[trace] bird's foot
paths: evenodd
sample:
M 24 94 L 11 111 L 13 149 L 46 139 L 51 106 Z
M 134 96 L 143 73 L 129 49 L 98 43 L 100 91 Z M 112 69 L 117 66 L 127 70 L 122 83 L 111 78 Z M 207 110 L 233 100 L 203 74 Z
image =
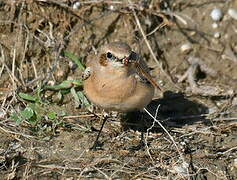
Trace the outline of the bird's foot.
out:
M 103 143 L 101 143 L 97 141 L 96 143 L 95 141 L 92 147 L 90 147 L 90 150 L 96 151 L 97 150 L 102 150 Z
M 128 149 L 133 152 L 135 151 L 144 150 L 145 146 L 145 143 L 143 141 L 139 141 L 141 142 L 137 145 L 129 147 Z

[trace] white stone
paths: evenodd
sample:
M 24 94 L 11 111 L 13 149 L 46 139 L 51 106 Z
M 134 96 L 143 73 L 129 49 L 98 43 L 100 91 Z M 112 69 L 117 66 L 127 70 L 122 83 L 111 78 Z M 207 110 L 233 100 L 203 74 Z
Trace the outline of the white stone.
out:
M 228 9 L 228 12 L 229 16 L 236 20 L 237 20 L 237 10 L 232 8 Z
M 0 119 L 2 119 L 6 117 L 6 112 L 2 110 L 0 110 Z
M 115 6 L 111 5 L 108 7 L 111 11 L 114 11 L 115 10 Z
M 218 38 L 222 37 L 221 36 L 220 32 L 216 32 L 215 34 L 214 32 L 214 38 L 218 39 Z
M 188 51 L 192 50 L 192 45 L 190 43 L 186 43 L 182 45 L 181 46 L 180 48 L 181 52 L 190 52 Z
M 233 165 L 237 170 L 237 157 L 236 159 L 234 159 Z
M 223 15 L 222 11 L 220 11 L 222 10 L 218 8 L 214 8 L 211 12 L 210 17 L 211 15 L 211 18 L 215 21 L 220 21 L 222 19 Z
M 212 24 L 212 28 L 214 29 L 219 28 L 217 27 L 219 26 L 216 22 Z
M 81 5 L 82 4 L 78 1 L 73 4 L 73 9 L 79 9 Z

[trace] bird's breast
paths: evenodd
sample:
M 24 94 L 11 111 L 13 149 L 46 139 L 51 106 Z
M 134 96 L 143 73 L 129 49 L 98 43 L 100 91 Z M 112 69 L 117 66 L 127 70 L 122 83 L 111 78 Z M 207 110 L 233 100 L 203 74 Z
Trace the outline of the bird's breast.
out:
M 130 96 L 134 93 L 136 85 L 136 81 L 135 78 L 131 77 L 122 78 L 120 77 L 116 77 L 110 75 L 106 76 L 100 77 L 99 78 L 91 76 L 93 77 L 89 78 L 87 82 L 85 82 L 85 89 L 89 90 L 91 93 L 95 93 L 97 96 L 110 99 L 116 101 L 121 101 L 125 98 Z M 87 87 L 88 85 L 88 89 Z
M 84 90 L 87 97 L 95 104 L 107 110 L 113 110 L 123 112 L 131 111 L 136 109 L 141 109 L 148 104 L 151 100 L 153 96 L 154 92 L 154 87 L 146 85 L 136 80 L 135 76 L 131 76 L 126 78 L 118 78 L 114 77 L 108 78 L 97 78 L 94 76 L 89 77 L 84 83 Z

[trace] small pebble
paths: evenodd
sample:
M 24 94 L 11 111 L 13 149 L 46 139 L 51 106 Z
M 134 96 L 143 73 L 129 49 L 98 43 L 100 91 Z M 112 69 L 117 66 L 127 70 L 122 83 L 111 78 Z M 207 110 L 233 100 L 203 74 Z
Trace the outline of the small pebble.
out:
M 81 5 L 82 4 L 78 1 L 73 4 L 73 9 L 79 9 Z
M 181 52 L 186 53 L 192 50 L 192 45 L 190 43 L 186 43 L 182 45 L 181 46 L 180 48 Z
M 237 10 L 232 8 L 231 7 L 228 11 L 229 17 L 230 15 L 233 19 L 237 20 Z
M 109 10 L 114 11 L 115 10 L 115 6 L 111 5 L 108 7 Z
M 207 109 L 206 112 L 206 113 L 211 114 L 215 113 L 219 110 L 218 109 L 217 107 L 211 107 Z
M 232 106 L 237 106 L 237 97 L 233 98 L 232 102 Z M 237 164 L 237 160 L 236 158 L 236 162 Z
M 71 76 L 69 76 L 68 75 L 67 80 L 73 80 L 75 79 Z
M 2 111 L 0 111 L 0 119 L 1 119 L 5 118 L 6 114 L 6 112 Z
M 212 26 L 213 30 L 214 29 L 218 28 L 219 25 L 217 23 L 213 23 Z
M 47 85 L 52 86 L 56 84 L 55 81 L 49 80 L 47 83 Z
M 235 159 L 234 160 L 233 164 L 236 169 L 237 169 L 237 158 Z
M 160 80 L 158 80 L 158 84 L 162 87 L 164 86 L 164 81 Z
M 188 163 L 184 162 L 183 161 L 182 165 L 179 166 L 177 165 L 173 167 L 174 171 L 177 172 L 177 173 L 183 175 L 181 176 L 186 176 L 186 178 L 189 174 L 188 173 Z
M 58 70 L 55 74 L 57 75 L 55 76 L 62 77 L 65 75 L 66 71 L 62 69 Z
M 222 11 L 220 11 L 222 10 L 218 8 L 214 8 L 211 12 L 210 17 L 211 15 L 211 18 L 215 21 L 220 21 L 222 19 L 223 15 Z
M 215 34 L 214 32 L 214 38 L 218 39 L 218 38 L 222 37 L 221 36 L 220 32 L 216 32 Z

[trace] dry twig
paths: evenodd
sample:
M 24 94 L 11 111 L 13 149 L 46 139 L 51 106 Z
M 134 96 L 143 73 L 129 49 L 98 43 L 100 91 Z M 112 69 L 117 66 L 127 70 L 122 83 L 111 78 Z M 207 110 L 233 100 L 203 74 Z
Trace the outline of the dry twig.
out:
M 223 90 L 219 87 L 217 85 L 217 87 L 206 85 L 204 85 L 200 86 L 196 81 L 196 76 L 199 69 L 199 67 L 201 71 L 213 77 L 216 77 L 218 73 L 213 69 L 207 66 L 204 62 L 204 61 L 199 58 L 195 57 L 189 57 L 188 60 L 189 64 L 190 62 L 190 66 L 188 69 L 184 74 L 184 75 L 179 78 L 178 82 L 182 82 L 183 81 L 187 78 L 188 82 L 189 82 L 191 91 L 192 93 L 204 96 L 219 96 L 221 95 L 226 96 L 233 95 L 233 90 L 231 91 L 227 91 L 224 95 L 222 92 Z
M 131 5 L 131 9 L 133 13 L 136 23 L 141 33 L 148 48 L 154 60 L 158 65 L 161 71 L 170 81 L 174 86 L 175 87 L 177 87 L 176 83 L 175 85 L 174 83 L 171 76 L 166 72 L 165 71 L 162 66 L 162 65 L 158 60 L 156 57 L 155 53 L 154 53 L 145 33 L 142 27 L 138 17 L 133 7 Z M 128 0 L 128 1 L 130 5 L 132 4 L 130 0 Z

